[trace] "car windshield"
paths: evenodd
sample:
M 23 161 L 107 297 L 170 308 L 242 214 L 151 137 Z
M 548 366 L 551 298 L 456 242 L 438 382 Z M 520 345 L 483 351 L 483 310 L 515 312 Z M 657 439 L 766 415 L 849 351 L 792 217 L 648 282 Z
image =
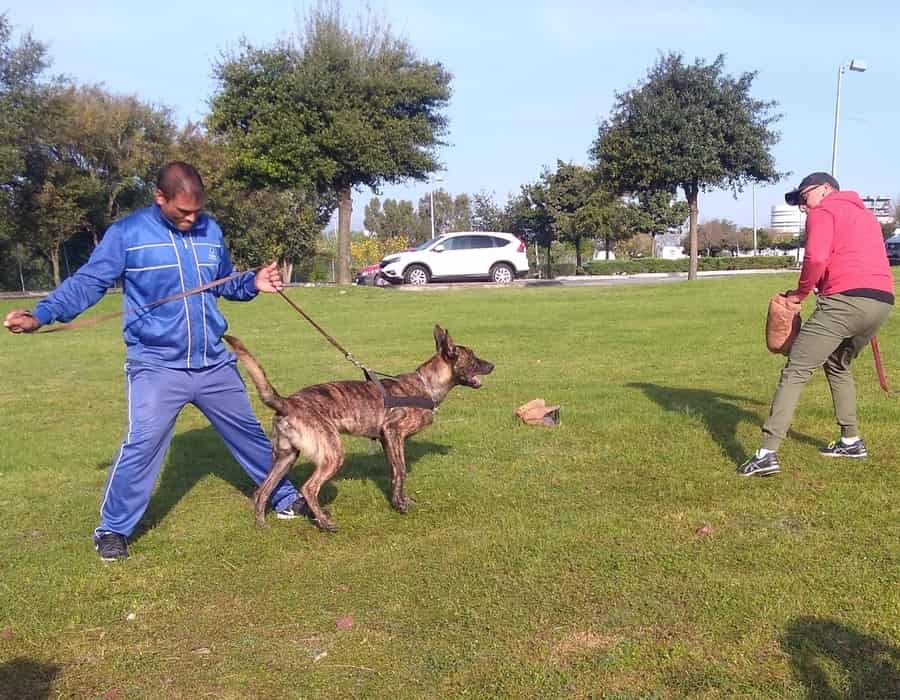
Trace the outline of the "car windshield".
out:
M 436 245 L 444 240 L 445 237 L 442 236 L 435 239 L 429 239 L 419 244 L 415 249 L 417 251 L 421 251 L 427 249 L 433 245 Z

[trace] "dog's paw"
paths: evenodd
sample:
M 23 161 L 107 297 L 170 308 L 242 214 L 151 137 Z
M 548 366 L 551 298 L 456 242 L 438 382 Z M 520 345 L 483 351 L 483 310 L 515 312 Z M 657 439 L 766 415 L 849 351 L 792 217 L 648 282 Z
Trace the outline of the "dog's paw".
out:
M 403 496 L 397 497 L 392 499 L 392 507 L 399 512 L 405 514 L 408 512 L 411 507 L 415 506 L 415 500 L 408 496 Z
M 315 525 L 321 530 L 325 532 L 337 532 L 338 528 L 336 524 L 332 521 L 326 518 L 320 518 L 314 520 Z

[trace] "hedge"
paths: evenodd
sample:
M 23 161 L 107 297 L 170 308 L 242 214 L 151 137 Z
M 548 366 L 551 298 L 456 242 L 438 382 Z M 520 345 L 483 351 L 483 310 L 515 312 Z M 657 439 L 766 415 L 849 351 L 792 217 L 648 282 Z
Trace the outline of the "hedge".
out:
M 617 260 L 595 260 L 584 264 L 585 274 L 594 275 L 682 272 L 688 272 L 689 258 L 675 260 L 656 258 L 634 258 Z M 780 256 L 733 257 L 729 256 L 717 257 L 698 257 L 698 271 L 746 270 L 751 269 L 792 269 L 796 267 L 796 256 Z

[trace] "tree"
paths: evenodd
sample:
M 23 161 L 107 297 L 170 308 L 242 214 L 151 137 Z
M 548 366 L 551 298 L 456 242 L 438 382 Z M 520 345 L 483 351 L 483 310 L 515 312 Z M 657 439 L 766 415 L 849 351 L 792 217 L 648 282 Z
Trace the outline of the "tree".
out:
M 637 198 L 637 226 L 640 231 L 649 234 L 651 242 L 650 246 L 651 256 L 656 257 L 656 237 L 682 225 L 689 215 L 688 204 L 683 201 L 674 201 L 673 197 L 669 192 L 661 191 L 642 191 Z
M 510 230 L 525 242 L 546 248 L 544 277 L 552 277 L 551 245 L 554 239 L 553 225 L 553 219 L 546 205 L 546 187 L 541 180 L 532 184 L 522 186 L 519 195 L 510 199 L 505 210 Z
M 737 247 L 738 228 L 734 222 L 723 218 L 717 218 L 704 222 L 698 226 L 698 246 L 706 251 L 707 256 L 715 255 L 725 250 L 735 252 Z
M 441 188 L 420 198 L 418 204 L 418 215 L 424 226 L 428 228 L 430 237 L 431 217 L 431 202 L 433 197 L 434 207 L 434 224 L 435 236 L 449 232 L 472 230 L 472 216 L 471 201 L 468 195 L 464 193 L 454 197 Z
M 724 58 L 721 54 L 711 65 L 698 59 L 691 65 L 685 64 L 680 54 L 671 53 L 662 57 L 650 70 L 643 84 L 634 89 L 616 95 L 616 105 L 610 118 L 601 124 L 591 151 L 603 182 L 608 182 L 620 192 L 664 191 L 674 195 L 680 186 L 688 203 L 690 220 L 690 258 L 689 279 L 696 279 L 698 198 L 700 192 L 723 187 L 739 191 L 749 182 L 776 182 L 781 176 L 775 169 L 770 150 L 780 136 L 769 127 L 781 117 L 769 113 L 778 103 L 756 100 L 749 94 L 756 72 L 745 72 L 736 79 L 723 74 Z
M 606 259 L 609 259 L 610 250 L 614 242 L 627 240 L 636 233 L 639 220 L 634 208 L 630 206 L 620 197 L 601 188 L 594 191 L 583 206 L 576 211 L 573 224 L 575 229 L 583 237 L 603 239 Z
M 582 269 L 581 242 L 590 229 L 575 223 L 577 213 L 588 201 L 591 195 L 597 188 L 593 173 L 586 168 L 557 160 L 557 170 L 553 173 L 545 172 L 544 177 L 546 185 L 546 204 L 553 221 L 552 225 L 557 238 L 570 241 L 574 244 L 576 253 L 576 269 Z M 583 224 L 586 217 L 582 217 Z
M 47 97 L 46 87 L 54 81 L 43 81 L 43 75 L 50 64 L 45 45 L 26 33 L 14 42 L 12 26 L 6 13 L 0 15 L 0 259 L 7 259 L 11 254 L 17 262 L 17 272 L 0 265 L 0 282 L 4 287 L 16 284 L 24 286 L 23 270 L 31 258 L 23 233 L 21 216 L 17 208 L 26 156 L 35 140 L 35 129 L 39 126 Z
M 384 216 L 380 199 L 376 196 L 371 198 L 365 208 L 364 221 L 364 229 L 377 235 L 383 230 L 384 222 Z
M 178 133 L 171 157 L 193 163 L 204 177 L 207 193 L 206 207 L 222 226 L 235 264 L 239 266 L 254 267 L 273 260 L 280 261 L 284 280 L 291 280 L 294 266 L 305 262 L 316 254 L 317 241 L 333 210 L 333 200 L 321 201 L 313 188 L 250 188 L 242 179 L 233 177 L 228 166 L 229 152 L 225 143 L 196 124 L 189 123 Z
M 102 217 L 93 228 L 95 246 L 100 233 L 121 213 L 145 204 L 154 191 L 156 174 L 166 161 L 175 132 L 170 110 L 151 106 L 132 96 L 114 95 L 97 86 L 84 86 L 76 89 L 72 103 L 70 131 L 78 135 L 81 166 L 97 182 L 103 194 L 104 206 L 100 213 Z
M 40 122 L 34 129 L 34 141 L 26 151 L 23 168 L 19 175 L 13 204 L 16 221 L 20 227 L 22 240 L 51 266 L 53 284 L 57 285 L 61 282 L 60 247 L 77 233 L 94 231 L 102 206 L 103 192 L 99 183 L 92 178 L 83 155 L 83 144 L 86 137 L 75 117 L 78 108 L 79 92 L 75 87 L 49 87 Z
M 382 229 L 379 233 L 379 238 L 389 238 L 401 236 L 410 241 L 418 242 L 426 239 L 431 234 L 426 234 L 424 225 L 415 211 L 412 202 L 408 200 L 400 200 L 386 199 L 383 208 L 383 220 Z
M 363 184 L 377 192 L 382 184 L 425 179 L 439 167 L 435 152 L 447 128 L 447 119 L 440 111 L 449 103 L 451 77 L 441 64 L 420 59 L 405 40 L 395 37 L 389 28 L 368 15 L 355 30 L 349 27 L 336 2 L 319 6 L 307 15 L 304 30 L 294 43 L 283 42 L 270 49 L 257 50 L 245 42 L 237 55 L 224 57 L 213 71 L 220 85 L 213 99 L 209 123 L 213 131 L 226 136 L 235 156 L 234 168 L 248 183 L 293 187 L 311 184 L 320 192 L 330 191 L 336 197 L 338 210 L 337 282 L 349 284 L 349 232 L 353 188 Z
M 511 230 L 512 224 L 506 212 L 495 203 L 493 193 L 482 191 L 473 196 L 471 205 L 472 211 L 471 226 L 474 231 L 493 231 L 502 232 Z

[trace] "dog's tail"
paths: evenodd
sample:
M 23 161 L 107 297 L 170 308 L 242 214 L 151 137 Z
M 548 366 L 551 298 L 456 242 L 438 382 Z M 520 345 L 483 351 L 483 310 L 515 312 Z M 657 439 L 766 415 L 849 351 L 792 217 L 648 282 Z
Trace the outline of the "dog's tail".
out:
M 233 336 L 225 335 L 223 337 L 244 365 L 258 391 L 260 398 L 265 405 L 282 415 L 286 414 L 286 399 L 278 394 L 268 379 L 264 371 L 257 361 L 240 340 Z

